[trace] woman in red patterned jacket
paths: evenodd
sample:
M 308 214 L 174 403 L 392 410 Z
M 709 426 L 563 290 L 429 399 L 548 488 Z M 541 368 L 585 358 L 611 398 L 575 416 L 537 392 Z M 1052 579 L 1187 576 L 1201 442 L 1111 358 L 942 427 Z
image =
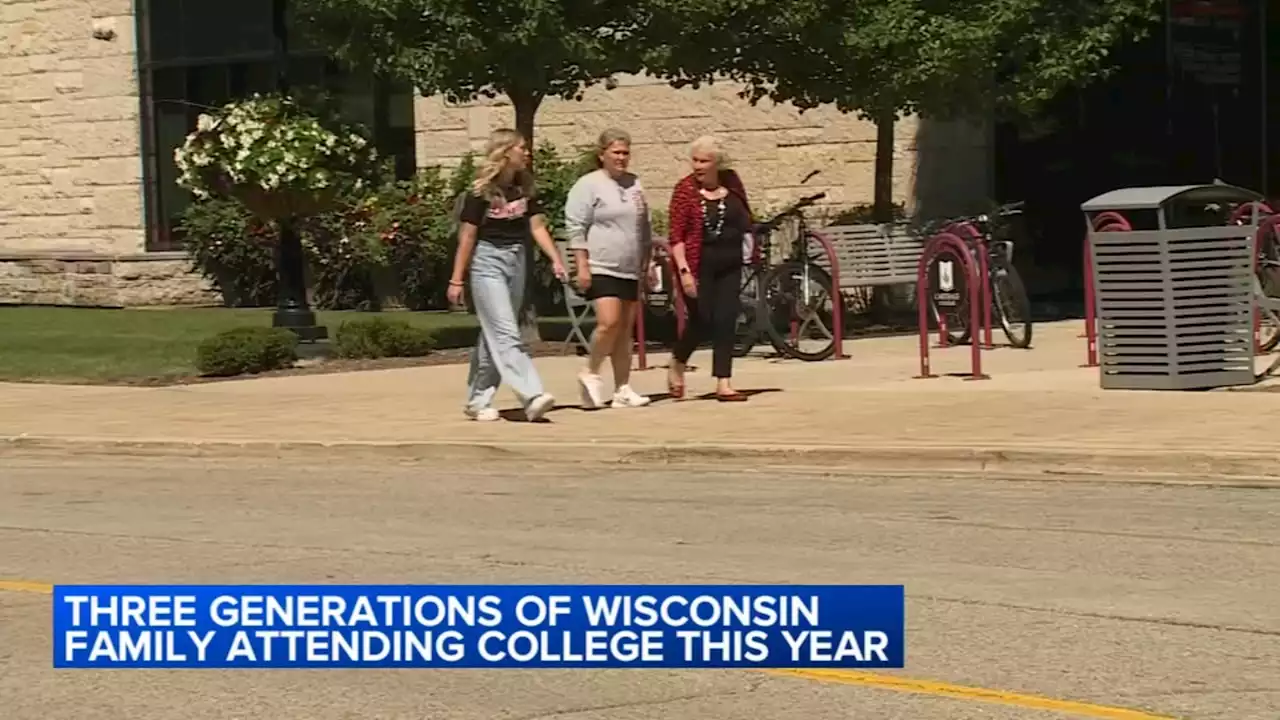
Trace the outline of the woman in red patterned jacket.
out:
M 709 336 L 713 346 L 712 374 L 717 379 L 716 398 L 721 401 L 744 401 L 747 397 L 732 388 L 731 381 L 735 330 L 739 312 L 744 240 L 750 229 L 751 213 L 745 190 L 738 174 L 726 168 L 726 157 L 719 142 L 713 137 L 701 137 L 691 145 L 692 172 L 674 187 L 669 209 L 669 242 L 686 301 L 689 321 L 675 348 L 669 371 L 669 389 L 674 398 L 684 397 L 684 376 L 688 360 L 701 340 Z

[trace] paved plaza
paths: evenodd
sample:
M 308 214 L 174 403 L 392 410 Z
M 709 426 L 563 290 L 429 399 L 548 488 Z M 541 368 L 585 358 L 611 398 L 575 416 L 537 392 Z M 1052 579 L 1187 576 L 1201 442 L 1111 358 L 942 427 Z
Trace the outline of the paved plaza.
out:
M 845 346 L 850 359 L 815 363 L 754 357 L 737 363 L 736 386 L 757 393 L 748 403 L 726 404 L 694 397 L 712 390 L 708 350 L 693 356 L 703 366 L 689 377 L 691 400 L 659 400 L 645 409 L 581 411 L 574 377 L 583 362 L 574 356 L 536 360 L 548 389 L 564 404 L 540 423 L 524 423 L 509 390 L 498 395 L 512 422 L 473 423 L 460 413 L 467 367 L 458 365 L 327 375 L 293 376 L 156 388 L 0 384 L 0 437 L 29 447 L 170 446 L 176 451 L 260 450 L 316 445 L 468 461 L 495 455 L 553 461 L 736 462 L 748 465 L 821 466 L 839 470 L 984 470 L 1100 472 L 1195 473 L 1280 478 L 1271 418 L 1278 399 L 1265 384 L 1244 392 L 1140 392 L 1099 390 L 1097 368 L 1080 368 L 1086 359 L 1079 321 L 1038 325 L 1033 350 L 999 347 L 983 354 L 983 368 L 990 380 L 968 382 L 968 348 L 932 349 L 935 379 L 918 380 L 918 339 L 912 336 L 849 341 Z M 650 369 L 636 374 L 633 383 L 641 392 L 665 394 L 666 354 L 649 354 Z
M 799 720 L 861 718 L 928 720 L 1095 718 L 1114 720 L 1274 720 L 1280 716 L 1280 608 L 1275 601 L 1280 553 L 1280 473 L 1271 466 L 1275 394 L 1262 385 L 1247 392 L 1141 393 L 1098 390 L 1096 370 L 1086 369 L 1079 323 L 1038 326 L 1035 350 L 997 349 L 985 355 L 988 381 L 917 380 L 914 337 L 849 342 L 850 359 L 812 364 L 756 358 L 740 362 L 739 388 L 759 391 L 748 404 L 659 400 L 645 409 L 586 412 L 574 407 L 577 357 L 538 359 L 548 385 L 568 405 L 542 422 L 467 423 L 459 412 L 464 367 L 446 367 L 246 380 L 164 388 L 0 385 L 0 562 L 0 692 L 6 720 L 102 718 L 472 720 Z M 50 667 L 50 585 L 68 583 L 883 583 L 907 585 L 907 669 L 882 673 L 609 671 L 54 672 Z M 933 352 L 940 373 L 967 372 L 967 348 Z M 642 391 L 664 390 L 664 356 L 635 380 Z M 693 391 L 712 390 L 704 370 L 689 377 Z

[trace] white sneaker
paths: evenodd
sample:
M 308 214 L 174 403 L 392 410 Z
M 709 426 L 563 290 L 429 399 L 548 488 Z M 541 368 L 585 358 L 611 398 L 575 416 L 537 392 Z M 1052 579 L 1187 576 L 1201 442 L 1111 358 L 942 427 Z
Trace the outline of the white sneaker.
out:
M 526 418 L 530 422 L 535 422 L 543 417 L 554 405 L 554 397 L 547 393 L 543 393 L 529 402 L 525 409 Z
M 477 421 L 495 421 L 500 419 L 499 413 L 495 408 L 489 407 L 479 408 L 481 409 L 465 408 L 464 413 L 471 419 Z
M 628 384 L 617 389 L 613 396 L 612 407 L 642 407 L 647 405 L 651 402 L 651 398 L 636 393 Z
M 604 393 L 602 380 L 598 374 L 592 374 L 584 371 L 578 374 L 578 379 L 581 399 L 584 409 L 595 409 L 601 407 L 604 403 Z

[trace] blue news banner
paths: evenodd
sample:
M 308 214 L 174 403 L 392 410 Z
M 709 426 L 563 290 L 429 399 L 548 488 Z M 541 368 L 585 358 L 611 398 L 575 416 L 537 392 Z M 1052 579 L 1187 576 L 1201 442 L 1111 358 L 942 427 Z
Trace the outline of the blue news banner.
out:
M 904 586 L 828 586 L 410 585 L 67 586 L 55 586 L 53 616 L 55 668 L 806 668 L 902 668 L 904 664 Z

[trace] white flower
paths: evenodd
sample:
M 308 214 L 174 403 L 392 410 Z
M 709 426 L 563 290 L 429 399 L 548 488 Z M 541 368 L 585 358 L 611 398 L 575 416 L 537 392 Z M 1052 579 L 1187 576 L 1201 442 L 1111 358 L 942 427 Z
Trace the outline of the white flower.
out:
M 204 186 L 206 175 L 202 169 L 215 168 L 236 184 L 249 184 L 271 191 L 311 192 L 333 187 L 336 182 L 335 172 L 348 173 L 356 163 L 376 157 L 368 141 L 355 132 L 334 133 L 322 125 L 318 118 L 303 116 L 280 122 L 281 101 L 256 97 L 249 100 L 229 103 L 219 112 L 200 115 L 197 127 L 173 153 L 175 165 L 179 172 L 179 184 L 201 197 L 209 196 L 212 189 Z M 354 184 L 358 190 L 367 184 L 357 179 Z

